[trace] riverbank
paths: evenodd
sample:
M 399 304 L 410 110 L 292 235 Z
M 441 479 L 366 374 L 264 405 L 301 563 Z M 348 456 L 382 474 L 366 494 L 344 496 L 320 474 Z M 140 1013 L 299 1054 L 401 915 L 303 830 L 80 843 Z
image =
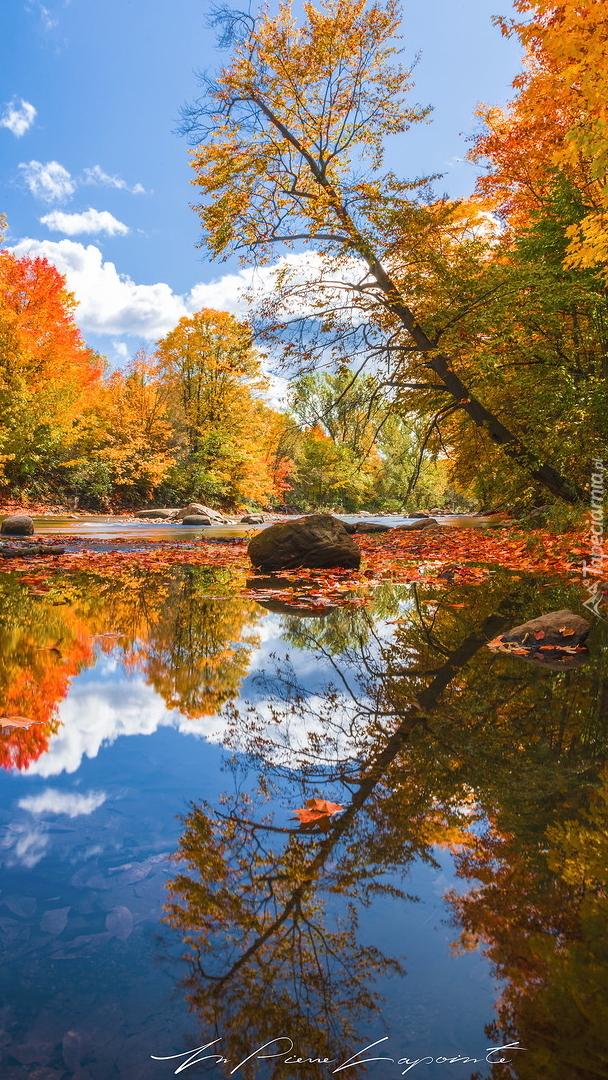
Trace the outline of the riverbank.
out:
M 356 541 L 362 552 L 361 571 L 318 571 L 298 570 L 280 573 L 281 580 L 287 582 L 291 579 L 308 580 L 323 590 L 339 583 L 340 589 L 363 587 L 386 581 L 405 583 L 420 580 L 448 583 L 465 580 L 480 580 L 499 568 L 538 576 L 540 580 L 566 577 L 582 584 L 584 564 L 589 558 L 589 540 L 582 532 L 561 536 L 542 530 L 529 533 L 522 530 L 483 530 L 467 528 L 442 527 L 411 532 L 395 530 L 377 535 L 357 534 Z M 255 575 L 247 555 L 248 536 L 229 539 L 207 538 L 208 530 L 183 540 L 141 540 L 121 544 L 114 539 L 104 540 L 60 533 L 37 536 L 36 541 L 49 546 L 59 544 L 65 548 L 64 553 L 32 558 L 2 558 L 1 569 L 26 575 L 22 580 L 25 584 L 45 589 L 51 588 L 53 570 L 89 570 L 104 577 L 126 568 L 172 569 L 177 565 L 229 567 L 240 573 L 243 589 Z

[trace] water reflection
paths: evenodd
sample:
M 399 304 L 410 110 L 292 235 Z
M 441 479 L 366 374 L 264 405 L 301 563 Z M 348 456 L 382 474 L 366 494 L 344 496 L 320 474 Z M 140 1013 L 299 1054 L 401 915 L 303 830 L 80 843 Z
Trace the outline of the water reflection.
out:
M 608 750 L 607 684 L 599 642 L 585 672 L 536 672 L 516 658 L 496 657 L 485 646 L 489 640 L 537 611 L 534 584 L 498 579 L 483 589 L 455 589 L 440 593 L 414 591 L 413 604 L 401 612 L 391 641 L 366 610 L 337 611 L 321 621 L 285 620 L 286 641 L 333 665 L 333 682 L 311 694 L 288 662 L 265 674 L 266 711 L 234 711 L 229 742 L 257 771 L 257 789 L 226 796 L 221 808 L 202 802 L 187 816 L 178 854 L 184 869 L 171 881 L 168 920 L 188 942 L 186 992 L 204 1033 L 221 1033 L 223 1055 L 239 1063 L 272 1032 L 297 1035 L 305 1050 L 345 1061 L 362 1020 L 383 1009 L 373 982 L 401 961 L 361 945 L 357 929 L 361 912 L 381 895 L 402 896 L 400 883 L 415 860 L 433 862 L 441 846 L 453 852 L 461 875 L 473 887 L 450 898 L 462 950 L 483 946 L 506 985 L 495 1024 L 486 1031 L 493 1046 L 516 1041 L 527 1049 L 508 1064 L 484 1063 L 493 1077 L 562 1076 L 566 1059 L 572 1076 L 605 1075 L 608 1058 L 604 1005 L 606 985 L 605 937 L 596 938 L 605 917 L 607 773 L 600 772 Z M 342 804 L 341 813 L 299 828 L 288 814 L 314 796 Z M 269 1061 L 262 1073 L 278 1077 L 285 1064 Z M 593 1041 L 593 1065 L 575 1062 Z M 257 1076 L 261 1064 L 252 1061 L 241 1070 Z
M 34 722 L 28 729 L 6 729 L 0 736 L 0 765 L 28 769 L 48 750 L 50 737 L 59 734 L 61 726 L 59 706 L 67 696 L 74 677 L 97 664 L 100 678 L 104 680 L 104 665 L 99 666 L 99 655 L 106 656 L 105 681 L 111 683 L 116 664 L 145 683 L 161 700 L 167 710 L 177 709 L 185 718 L 211 717 L 236 695 L 249 667 L 251 654 L 260 644 L 255 628 L 263 614 L 256 602 L 231 595 L 234 574 L 230 570 L 184 567 L 171 573 L 124 569 L 109 580 L 87 573 L 59 576 L 47 590 L 29 586 L 27 578 L 5 574 L 0 580 L 0 606 L 4 614 L 0 632 L 0 697 L 3 715 L 24 717 Z M 150 730 L 149 720 L 160 711 L 149 694 L 147 722 L 140 707 L 137 730 Z M 103 714 L 94 717 L 89 697 L 89 716 L 101 729 L 99 743 L 109 734 L 103 730 Z M 123 712 L 130 696 L 122 689 L 120 695 Z M 70 768 L 77 767 L 78 761 L 70 760 Z
M 271 1037 L 292 1036 L 301 1055 L 345 1059 L 367 1042 L 389 1033 L 391 1057 L 472 1054 L 482 1059 L 453 1073 L 465 1077 L 601 1077 L 608 1072 L 605 939 L 608 817 L 608 681 L 605 669 L 605 627 L 594 625 L 586 664 L 574 671 L 537 670 L 515 656 L 494 655 L 484 644 L 502 631 L 551 608 L 579 608 L 574 587 L 539 590 L 535 582 L 496 574 L 481 586 L 379 587 L 371 604 L 308 612 L 295 581 L 292 598 L 269 612 L 262 581 L 260 602 L 236 595 L 234 572 L 185 567 L 172 571 L 121 570 L 111 581 L 88 574 L 58 575 L 44 594 L 6 574 L 1 583 L 0 684 L 2 711 L 42 721 L 28 730 L 1 733 L 2 762 L 22 770 L 21 786 L 54 775 L 53 784 L 25 790 L 3 817 L 2 861 L 8 882 L 0 901 L 5 966 L 0 985 L 7 1008 L 22 1010 L 7 1035 L 5 1065 L 16 1080 L 42 1069 L 99 1080 L 165 1077 L 177 1066 L 150 1062 L 150 1053 L 170 1055 L 220 1036 L 224 1055 L 238 1062 Z M 449 887 L 449 862 L 457 865 L 461 886 L 448 893 L 455 950 L 467 960 L 484 949 L 503 987 L 493 1024 L 489 982 L 478 999 L 457 981 L 457 962 L 444 959 L 421 1007 L 422 987 L 408 974 L 420 932 L 426 947 L 433 931 L 415 915 L 421 868 Z M 183 731 L 214 730 L 226 745 L 229 771 L 221 775 L 217 754 L 202 772 L 201 758 L 160 731 L 169 711 Z M 301 828 L 293 812 L 314 796 L 339 803 L 344 811 Z M 156 734 L 122 756 L 118 772 L 108 746 L 117 730 Z M 484 1061 L 484 1047 L 518 1041 L 528 1048 L 507 1067 Z M 192 1020 L 177 1024 L 170 994 L 181 978 Z M 293 1075 L 279 1058 L 240 1069 L 241 1074 Z M 154 944 L 166 878 L 170 881 L 163 948 Z M 386 911 L 399 929 L 393 936 L 370 928 Z M 425 1080 L 442 1074 L 433 1064 L 419 1064 L 411 1074 Z M 308 1079 L 330 1073 L 316 1064 L 299 1073 Z M 152 960 L 154 949 L 167 957 L 161 973 Z M 377 1075 L 398 1076 L 406 1067 L 395 1065 Z M 195 799 L 180 827 L 174 816 Z

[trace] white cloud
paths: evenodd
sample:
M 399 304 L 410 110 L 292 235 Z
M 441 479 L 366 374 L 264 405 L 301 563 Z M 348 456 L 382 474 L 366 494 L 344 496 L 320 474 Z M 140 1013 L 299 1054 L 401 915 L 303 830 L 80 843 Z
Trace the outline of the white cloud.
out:
M 115 356 L 120 363 L 123 364 L 128 360 L 130 353 L 127 343 L 123 341 L 116 341 L 113 343 Z
M 189 313 L 183 298 L 173 292 L 168 284 L 139 285 L 128 276 L 119 274 L 114 263 L 104 262 L 101 251 L 94 245 L 86 245 L 66 239 L 58 241 L 40 241 L 27 239 L 11 248 L 17 256 L 29 255 L 45 257 L 66 276 L 68 288 L 74 292 L 78 305 L 76 316 L 79 326 L 86 332 L 115 335 L 128 335 L 155 341 L 173 328 L 181 317 Z
M 35 197 L 47 202 L 63 201 L 70 198 L 76 189 L 76 185 L 70 174 L 62 165 L 55 161 L 51 161 L 44 164 L 36 160 L 26 163 L 22 163 L 18 166 L 23 172 L 25 181 L 30 191 Z
M 111 236 L 118 235 L 126 235 L 129 231 L 129 227 L 116 218 L 108 211 L 100 211 L 90 208 L 82 213 L 67 213 L 60 211 L 53 211 L 39 219 L 41 223 L 46 225 L 51 230 L 62 232 L 70 236 L 82 233 L 105 233 Z
M 113 262 L 105 261 L 98 247 L 66 239 L 55 241 L 26 238 L 12 247 L 13 254 L 47 258 L 66 278 L 68 287 L 75 295 L 78 304 L 76 319 L 83 332 L 131 337 L 154 341 L 168 333 L 183 316 L 190 315 L 204 307 L 228 312 L 244 319 L 248 312 L 246 294 L 253 288 L 262 293 L 273 291 L 276 271 L 285 265 L 284 261 L 258 271 L 245 270 L 225 275 L 208 283 L 198 283 L 186 294 L 176 294 L 167 283 L 160 282 L 149 285 L 138 284 L 126 275 L 120 274 Z M 315 267 L 315 257 L 312 253 L 289 257 L 294 266 Z M 278 380 L 272 387 L 273 399 L 278 401 L 284 393 L 284 380 Z
M 108 684 L 104 675 L 106 661 L 104 657 L 99 663 L 97 670 L 101 681 L 75 679 L 69 696 L 60 706 L 59 716 L 62 723 L 57 733 L 52 736 L 47 753 L 29 765 L 26 774 L 53 777 L 63 772 L 75 773 L 85 757 L 96 758 L 102 747 L 112 744 L 119 736 L 153 734 L 159 727 L 177 725 L 178 713 L 168 711 L 163 699 L 142 678 Z
M 17 802 L 19 807 L 33 814 L 40 815 L 49 813 L 58 814 L 65 814 L 72 818 L 78 816 L 90 814 L 106 801 L 107 795 L 103 792 L 91 792 L 84 794 L 49 788 L 37 795 L 24 797 Z
M 84 169 L 84 179 L 83 183 L 103 186 L 107 186 L 128 191 L 132 194 L 141 194 L 145 193 L 145 188 L 139 182 L 131 186 L 119 176 L 107 174 L 98 164 L 90 168 Z
M 23 99 L 15 99 L 8 104 L 0 120 L 0 126 L 4 127 L 11 131 L 16 137 L 20 137 L 27 132 L 32 125 L 37 114 L 37 111 L 33 105 Z
M 49 33 L 58 26 L 58 20 L 52 11 L 39 0 L 26 0 L 26 8 L 39 14 L 43 29 Z

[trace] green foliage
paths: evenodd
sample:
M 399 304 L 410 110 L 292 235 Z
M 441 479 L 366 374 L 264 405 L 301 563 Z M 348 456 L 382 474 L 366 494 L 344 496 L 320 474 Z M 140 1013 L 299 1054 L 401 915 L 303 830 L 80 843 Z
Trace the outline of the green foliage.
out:
M 400 511 L 404 509 L 427 508 L 442 502 L 446 485 L 446 465 L 437 459 L 437 448 L 420 447 L 425 424 L 398 415 L 391 400 L 377 377 L 342 367 L 334 374 L 323 372 L 304 375 L 295 381 L 288 401 L 294 416 L 303 427 L 291 446 L 296 470 L 290 480 L 292 491 L 290 499 L 304 507 L 337 506 L 346 511 L 354 511 L 362 508 Z

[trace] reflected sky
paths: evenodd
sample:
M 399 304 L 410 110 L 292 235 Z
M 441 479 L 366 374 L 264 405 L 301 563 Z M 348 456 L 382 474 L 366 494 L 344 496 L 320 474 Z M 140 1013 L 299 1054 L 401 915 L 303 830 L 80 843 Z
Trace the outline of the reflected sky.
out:
M 350 1053 L 386 1036 L 380 1051 L 396 1058 L 479 1057 L 481 1064 L 454 1063 L 452 1073 L 462 1080 L 538 1076 L 539 1060 L 557 1077 L 560 1048 L 542 1009 L 569 1010 L 566 986 L 577 963 L 596 972 L 601 893 L 586 853 L 602 823 L 596 791 L 607 756 L 603 631 L 595 628 L 589 660 L 577 672 L 544 672 L 484 649 L 484 626 L 515 625 L 539 612 L 535 582 L 505 580 L 447 590 L 382 586 L 371 604 L 305 619 L 238 596 L 207 572 L 183 570 L 169 578 L 144 574 L 103 582 L 91 575 L 69 576 L 46 598 L 31 596 L 6 574 L 2 601 L 11 618 L 0 628 L 2 712 L 41 720 L 32 729 L 2 732 L 4 760 L 0 801 L 1 1075 L 13 1080 L 152 1080 L 173 1075 L 178 1063 L 150 1059 L 184 1052 L 219 1034 L 230 1057 L 247 1041 L 274 1037 L 273 1016 L 307 1053 Z M 267 863 L 277 875 L 273 905 L 309 880 L 307 865 L 315 865 L 314 888 L 302 894 L 303 912 L 326 942 L 338 942 L 348 975 L 327 968 L 335 999 L 323 1003 L 326 983 L 311 971 L 307 944 L 290 986 L 277 971 L 262 993 L 257 969 L 216 994 L 194 977 L 184 940 L 210 932 L 212 977 L 254 929 L 237 881 L 249 880 L 255 919 L 265 919 Z M 292 812 L 314 793 L 346 807 L 328 822 L 301 831 Z M 503 1068 L 484 1060 L 487 1047 L 518 1038 L 531 1047 L 532 1065 Z M 583 866 L 599 908 L 581 910 L 572 864 Z M 446 1074 L 435 1061 L 422 1060 L 406 1074 L 428 1080 Z M 264 970 L 293 959 L 286 937 L 264 959 Z M 406 1067 L 354 1068 L 345 1075 L 396 1078 Z M 256 1064 L 256 1077 L 297 1075 L 280 1061 Z M 195 864 L 210 868 L 202 895 L 186 884 Z M 224 871 L 234 885 L 225 911 L 215 893 Z M 576 597 L 566 589 L 550 596 L 553 608 L 575 605 Z M 182 905 L 183 917 L 162 919 L 167 900 Z M 218 911 L 207 928 L 197 895 Z M 312 1080 L 331 1075 L 315 1068 L 297 1074 Z M 583 1024 L 578 1047 L 596 1036 Z M 554 958 L 540 940 L 560 946 Z M 188 850 L 193 864 L 173 857 Z

